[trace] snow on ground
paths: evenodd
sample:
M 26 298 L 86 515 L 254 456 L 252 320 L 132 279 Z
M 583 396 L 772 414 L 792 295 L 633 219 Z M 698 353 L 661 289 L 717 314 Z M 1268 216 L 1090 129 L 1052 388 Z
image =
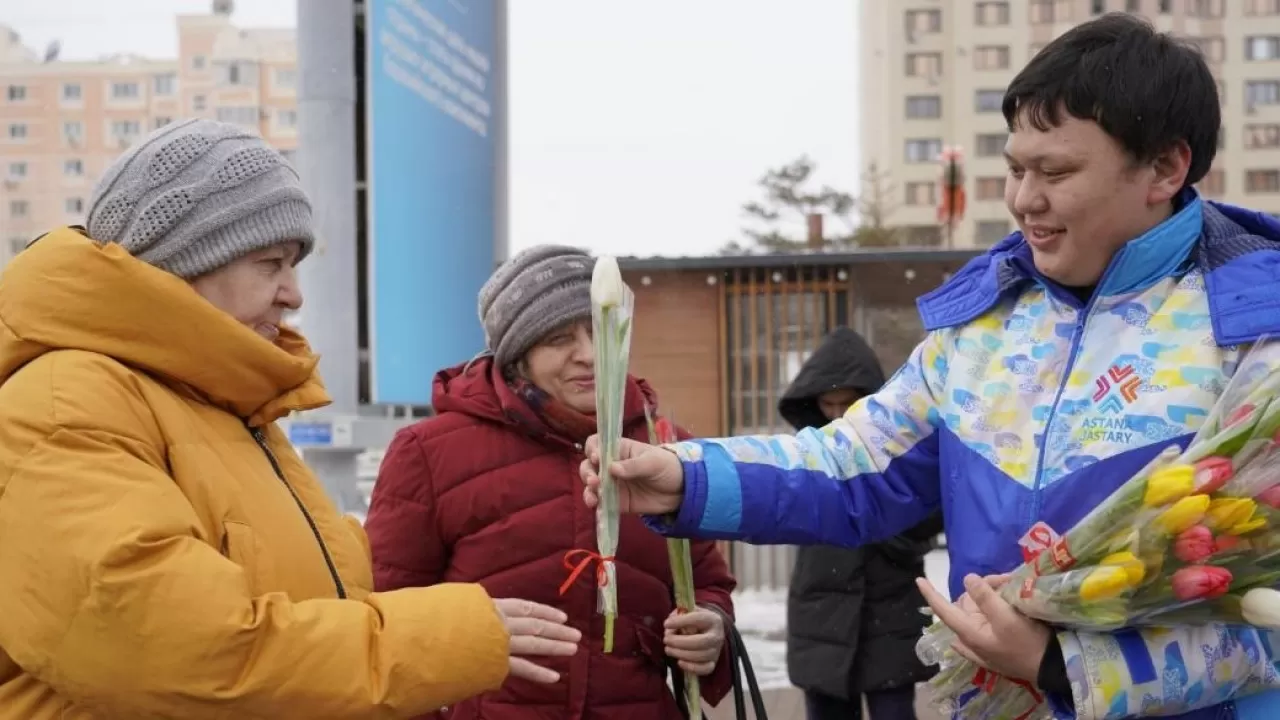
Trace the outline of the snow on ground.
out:
M 786 666 L 786 608 L 787 594 L 785 590 L 743 590 L 734 596 L 736 623 L 745 644 L 758 680 L 762 690 L 790 687 Z M 925 557 L 926 576 L 934 586 L 947 596 L 948 558 L 944 550 L 935 550 Z

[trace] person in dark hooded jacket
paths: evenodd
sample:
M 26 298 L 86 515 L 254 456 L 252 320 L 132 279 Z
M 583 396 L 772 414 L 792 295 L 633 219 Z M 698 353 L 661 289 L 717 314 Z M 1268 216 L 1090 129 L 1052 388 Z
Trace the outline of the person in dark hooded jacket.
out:
M 864 694 L 872 720 L 914 719 L 914 685 L 931 677 L 937 668 L 924 666 L 915 655 L 915 645 L 929 619 L 919 610 L 926 604 L 913 581 L 924 574 L 923 556 L 929 550 L 929 540 L 942 531 L 940 514 L 886 542 L 853 549 L 813 546 L 799 548 L 789 592 L 787 661 L 791 683 L 805 691 L 808 720 L 861 719 Z M 780 415 L 797 429 L 819 427 L 840 416 L 857 400 L 880 389 L 886 378 L 876 355 L 861 335 L 848 327 L 838 327 L 826 338 L 801 369 L 779 404 Z

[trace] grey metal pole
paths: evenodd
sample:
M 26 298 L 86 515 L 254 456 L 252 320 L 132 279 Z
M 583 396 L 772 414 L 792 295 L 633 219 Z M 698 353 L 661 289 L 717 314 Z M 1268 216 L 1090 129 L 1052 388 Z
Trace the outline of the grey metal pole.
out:
M 494 44 L 493 71 L 490 76 L 495 81 L 494 94 L 497 121 L 492 129 L 496 136 L 494 178 L 495 186 L 494 251 L 495 265 L 507 260 L 510 252 L 509 213 L 510 198 L 509 189 L 509 148 L 510 124 L 508 74 L 509 65 L 508 44 L 508 0 L 494 0 Z
M 309 414 L 304 420 L 318 420 L 315 427 L 328 428 L 328 441 L 321 440 L 316 449 L 302 449 L 305 458 L 341 511 L 363 511 L 364 501 L 357 484 L 357 457 L 364 448 L 350 441 L 359 406 L 358 293 L 357 279 L 356 130 L 355 3 L 351 0 L 297 0 L 297 36 L 299 128 L 297 170 L 313 204 L 318 239 L 314 253 L 298 267 L 305 302 L 300 315 L 300 327 L 320 357 L 320 372 L 334 403 L 329 408 Z
M 356 159 L 355 7 L 352 0 L 297 0 L 298 120 L 297 170 L 313 205 L 318 236 L 314 253 L 298 267 L 305 304 L 301 313 L 301 328 L 320 357 L 320 371 L 333 401 L 332 412 L 354 414 L 358 407 L 358 349 Z

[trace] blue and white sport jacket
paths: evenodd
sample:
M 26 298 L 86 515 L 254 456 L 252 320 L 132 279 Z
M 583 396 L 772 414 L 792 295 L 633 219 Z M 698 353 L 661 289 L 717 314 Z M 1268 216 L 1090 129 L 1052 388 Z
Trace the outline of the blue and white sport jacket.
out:
M 942 507 L 951 562 L 950 591 L 958 598 L 964 575 L 1006 572 L 1022 562 L 1019 540 L 1037 520 L 1064 532 L 1169 444 L 1185 447 L 1231 378 L 1244 346 L 1264 335 L 1280 335 L 1280 224 L 1268 215 L 1202 200 L 1189 190 L 1175 216 L 1125 246 L 1112 261 L 1088 304 L 1037 273 L 1022 235 L 1016 232 L 918 302 L 928 335 L 888 384 L 827 427 L 789 435 L 692 441 L 674 446 L 685 468 L 685 499 L 676 519 L 649 518 L 651 527 L 668 535 L 741 540 L 761 544 L 826 544 L 852 546 L 893 537 Z M 1158 714 L 1197 718 L 1280 718 L 1280 680 L 1275 665 L 1280 637 L 1234 625 L 1101 633 L 1063 632 L 1060 638 L 1073 688 L 1075 714 L 1081 718 L 1115 718 Z

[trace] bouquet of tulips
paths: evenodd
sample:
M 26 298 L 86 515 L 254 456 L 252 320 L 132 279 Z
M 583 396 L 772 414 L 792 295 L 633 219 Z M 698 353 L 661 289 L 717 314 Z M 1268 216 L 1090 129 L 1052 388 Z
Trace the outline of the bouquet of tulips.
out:
M 622 279 L 616 260 L 610 257 L 600 257 L 594 266 L 591 287 L 591 296 L 596 383 L 595 387 L 597 424 L 600 441 L 601 467 L 600 503 L 597 508 L 597 524 L 599 609 L 605 618 L 604 653 L 613 652 L 614 626 L 618 611 L 615 560 L 620 524 L 618 489 L 609 472 L 610 465 L 618 459 L 618 448 L 622 433 L 623 407 L 628 369 L 634 296 Z
M 1243 358 L 1225 392 L 1185 451 L 1172 445 L 1063 535 L 1040 523 L 1023 540 L 1026 562 L 1014 571 L 999 593 L 1023 614 L 1057 626 L 1088 631 L 1107 631 L 1136 626 L 1167 626 L 1219 622 L 1280 627 L 1280 568 L 1280 341 L 1261 341 Z M 1052 717 L 1038 691 L 1028 683 L 997 676 L 965 660 L 950 648 L 955 635 L 942 623 L 934 623 L 917 644 L 917 653 L 926 665 L 940 664 L 940 671 L 930 683 L 945 712 L 954 718 L 993 720 L 1027 720 Z

